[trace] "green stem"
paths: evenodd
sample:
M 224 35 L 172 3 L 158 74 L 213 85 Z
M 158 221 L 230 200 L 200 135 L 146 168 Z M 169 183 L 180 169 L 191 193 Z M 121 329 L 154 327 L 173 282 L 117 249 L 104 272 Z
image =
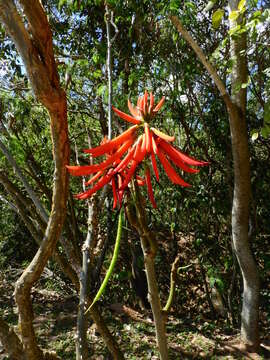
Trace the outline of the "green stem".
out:
M 114 250 L 111 262 L 105 277 L 92 303 L 85 313 L 86 314 L 93 306 L 99 299 L 103 293 L 112 274 L 118 257 L 120 245 L 121 236 L 122 232 L 122 214 L 123 212 L 122 207 L 119 214 L 118 225 L 116 240 Z

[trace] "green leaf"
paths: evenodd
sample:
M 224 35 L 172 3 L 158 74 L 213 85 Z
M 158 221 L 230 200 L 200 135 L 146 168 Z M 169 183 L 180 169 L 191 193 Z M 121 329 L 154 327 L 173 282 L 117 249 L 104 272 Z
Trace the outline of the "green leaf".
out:
M 66 2 L 66 0 L 59 0 L 58 5 L 58 9 L 61 9 Z
M 106 85 L 100 85 L 97 90 L 97 95 L 100 96 L 104 95 L 104 94 L 106 90 Z
M 268 138 L 270 135 L 270 126 L 266 125 L 262 128 L 261 133 L 261 134 L 264 138 Z
M 203 11 L 205 12 L 209 12 L 214 6 L 216 2 L 216 0 L 210 0 L 207 4 Z
M 185 4 L 185 6 L 190 8 L 192 10 L 196 10 L 196 5 L 193 4 L 195 3 L 189 2 L 185 2 L 184 6 Z
M 257 131 L 253 132 L 253 133 L 251 137 L 252 142 L 253 141 L 257 140 L 257 139 L 259 135 Z
M 241 11 L 245 10 L 246 0 L 240 0 L 239 5 L 238 3 L 238 8 L 239 12 L 243 12 Z
M 260 10 L 255 11 L 252 15 L 252 18 L 257 18 L 261 16 L 262 14 Z
M 239 16 L 239 12 L 237 11 L 232 11 L 229 15 L 229 19 L 233 21 L 237 20 L 237 19 Z
M 219 9 L 217 10 L 213 13 L 212 20 L 212 25 L 214 29 L 217 29 L 219 26 L 221 22 L 224 15 L 224 11 L 223 9 Z
M 232 36 L 240 33 L 241 27 L 242 26 L 239 25 L 235 26 L 228 31 L 229 35 Z
M 170 3 L 169 7 L 171 11 L 178 11 L 180 7 L 180 5 L 179 0 L 172 0 Z
M 96 78 L 100 78 L 102 75 L 102 71 L 98 69 L 93 73 L 93 76 Z

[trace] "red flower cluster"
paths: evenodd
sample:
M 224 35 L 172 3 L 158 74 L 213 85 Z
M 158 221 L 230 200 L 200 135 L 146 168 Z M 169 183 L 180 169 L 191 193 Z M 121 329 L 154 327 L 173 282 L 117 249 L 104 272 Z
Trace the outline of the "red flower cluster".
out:
M 163 97 L 155 107 L 154 102 L 154 96 L 150 92 L 150 98 L 148 103 L 148 94 L 145 90 L 144 96 L 138 98 L 137 106 L 134 108 L 128 99 L 128 105 L 131 116 L 113 107 L 113 111 L 121 118 L 129 122 L 135 124 L 113 140 L 102 143 L 100 146 L 83 151 L 89 153 L 94 157 L 105 155 L 107 156 L 106 160 L 98 164 L 86 166 L 66 166 L 72 176 L 80 176 L 95 175 L 84 185 L 88 186 L 94 184 L 91 188 L 81 193 L 74 196 L 79 199 L 85 199 L 89 197 L 105 185 L 111 183 L 113 192 L 114 201 L 113 208 L 117 207 L 117 202 L 121 206 L 124 193 L 133 177 L 135 178 L 138 184 L 142 186 L 146 184 L 148 192 L 149 198 L 154 208 L 156 208 L 152 186 L 150 168 L 145 160 L 150 159 L 155 177 L 159 182 L 159 173 L 156 158 L 158 158 L 170 180 L 174 183 L 183 186 L 190 186 L 179 175 L 169 161 L 169 158 L 173 164 L 188 173 L 196 173 L 200 171 L 189 166 L 199 166 L 206 165 L 209 163 L 196 160 L 186 155 L 170 144 L 174 141 L 174 137 L 163 133 L 155 128 L 149 126 L 150 121 L 163 105 L 165 98 Z M 144 179 L 136 174 L 139 164 L 144 161 Z

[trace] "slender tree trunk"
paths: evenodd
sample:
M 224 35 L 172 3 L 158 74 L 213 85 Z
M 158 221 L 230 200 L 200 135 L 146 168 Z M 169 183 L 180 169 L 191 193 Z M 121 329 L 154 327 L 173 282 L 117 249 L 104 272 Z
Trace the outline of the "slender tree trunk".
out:
M 68 164 L 69 150 L 67 141 L 66 108 L 65 96 L 62 96 L 62 103 L 59 103 L 59 111 L 51 114 L 51 126 L 52 136 L 54 140 L 55 148 L 54 159 L 55 157 L 55 166 L 53 200 L 51 213 L 44 238 L 38 251 L 30 264 L 26 269 L 16 284 L 15 291 L 15 296 L 18 307 L 20 324 L 23 343 L 29 360 L 36 360 L 43 359 L 43 355 L 37 343 L 32 322 L 33 318 L 33 314 L 30 294 L 32 286 L 39 278 L 48 260 L 52 255 L 55 249 L 58 240 L 60 236 L 65 217 L 67 190 L 66 171 L 62 164 Z
M 166 332 L 166 327 L 165 314 L 163 314 L 160 302 L 158 286 L 155 269 L 154 260 L 155 256 L 149 249 L 148 242 L 144 235 L 140 232 L 141 246 L 143 251 L 144 257 L 144 261 L 146 273 L 148 288 L 149 293 L 148 296 L 152 311 L 155 325 L 156 335 L 156 339 L 159 350 L 161 360 L 169 360 L 167 341 Z
M 170 16 L 171 20 L 179 32 L 193 49 L 215 83 L 225 103 L 229 117 L 231 135 L 234 173 L 234 186 L 232 216 L 232 229 L 233 247 L 240 266 L 241 272 L 243 279 L 243 299 L 241 325 L 241 337 L 244 344 L 251 349 L 257 349 L 259 342 L 259 331 L 258 327 L 259 309 L 259 279 L 256 265 L 250 247 L 248 236 L 249 212 L 251 193 L 250 162 L 248 144 L 248 136 L 246 122 L 246 88 L 241 88 L 241 84 L 247 83 L 246 37 L 245 33 L 240 34 L 236 37 L 231 39 L 231 55 L 233 60 L 232 75 L 231 81 L 232 85 L 232 96 L 229 95 L 224 84 L 213 66 L 208 60 L 201 49 L 188 32 L 183 26 L 180 20 L 175 16 Z M 229 12 L 238 8 L 239 0 L 229 0 Z M 236 21 L 230 21 L 230 28 L 242 23 L 241 15 Z
M 246 54 L 247 48 L 246 33 L 241 34 L 231 38 L 231 57 L 233 60 L 231 79 L 232 90 L 231 99 L 235 107 L 234 111 L 229 112 L 234 168 L 234 187 L 232 217 L 232 229 L 233 247 L 240 266 L 243 279 L 243 299 L 241 319 L 241 336 L 244 343 L 249 347 L 257 349 L 259 344 L 259 330 L 258 326 L 259 318 L 259 279 L 255 261 L 251 251 L 248 236 L 248 231 L 250 211 L 251 189 L 250 164 L 250 157 L 248 145 L 248 136 L 246 122 L 246 110 L 247 94 L 246 87 L 238 89 L 242 84 L 246 83 L 248 74 Z M 239 0 L 229 0 L 229 11 L 237 10 L 239 2 Z M 240 16 L 236 21 L 230 20 L 230 29 L 240 24 L 244 21 Z
M 169 359 L 166 331 L 166 320 L 160 302 L 158 286 L 155 269 L 154 260 L 156 255 L 157 247 L 155 236 L 149 229 L 147 223 L 146 214 L 142 205 L 143 202 L 138 188 L 135 184 L 135 188 L 134 192 L 136 213 L 134 211 L 131 204 L 128 204 L 126 208 L 129 222 L 137 231 L 140 237 L 142 250 L 143 250 L 144 259 L 148 288 L 148 296 L 154 319 L 156 334 L 156 340 L 161 360 L 165 360 Z
M 85 314 L 87 297 L 89 296 L 90 286 L 91 265 L 90 262 L 90 251 L 93 234 L 94 232 L 94 237 L 96 233 L 95 229 L 97 225 L 96 220 L 97 216 L 96 209 L 97 211 L 95 198 L 90 199 L 92 200 L 88 200 L 88 229 L 86 239 L 83 245 L 82 249 L 83 257 L 82 268 L 80 274 L 80 292 L 79 296 L 80 300 L 79 305 L 77 323 L 76 353 L 76 360 L 88 360 L 87 330 L 87 326 L 88 320 Z
M 33 326 L 33 314 L 30 294 L 32 286 L 39 278 L 49 258 L 53 253 L 61 233 L 63 224 L 65 219 L 68 181 L 65 165 L 69 163 L 69 150 L 66 99 L 65 92 L 61 89 L 53 52 L 52 35 L 47 17 L 41 4 L 38 0 L 20 0 L 25 17 L 23 20 L 13 0 L 0 0 L 0 18 L 16 46 L 23 60 L 27 73 L 36 96 L 48 111 L 50 116 L 51 134 L 53 147 L 54 169 L 54 175 L 53 192 L 51 212 L 44 237 L 37 253 L 16 284 L 15 289 L 15 297 L 18 307 L 22 340 L 28 360 L 42 360 L 52 356 L 43 354 L 38 345 Z M 29 27 L 24 26 L 26 20 Z

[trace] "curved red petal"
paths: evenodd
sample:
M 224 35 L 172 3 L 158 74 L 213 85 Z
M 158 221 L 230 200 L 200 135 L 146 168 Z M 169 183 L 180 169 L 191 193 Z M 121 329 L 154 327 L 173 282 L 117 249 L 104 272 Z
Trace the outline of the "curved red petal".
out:
M 197 169 L 191 168 L 186 164 L 175 150 L 175 148 L 170 144 L 164 141 L 160 141 L 159 145 L 166 153 L 169 157 L 174 163 L 176 165 L 184 171 L 190 173 L 197 173 L 200 171 Z
M 127 173 L 124 181 L 119 190 L 124 190 L 128 185 L 132 177 L 136 170 L 136 168 L 138 164 L 135 160 L 133 160 L 129 169 Z
M 102 155 L 111 151 L 120 145 L 128 139 L 133 138 L 133 134 L 134 132 L 138 127 L 136 124 L 128 129 L 118 136 L 114 138 L 110 141 L 103 144 L 94 148 L 84 150 L 85 153 L 90 153 L 94 157 L 96 157 Z
M 165 151 L 169 151 L 170 153 L 181 161 L 189 165 L 194 166 L 204 166 L 209 164 L 208 162 L 200 161 L 193 158 L 183 153 L 182 152 L 166 142 L 162 140 L 161 140 L 159 144 Z
M 163 96 L 159 102 L 153 110 L 154 113 L 158 112 L 163 105 L 165 101 L 165 97 Z
M 151 156 L 152 167 L 154 172 L 157 180 L 159 183 L 159 174 L 156 160 L 155 155 L 152 151 Z
M 159 149 L 158 152 L 158 156 L 163 166 L 166 173 L 171 181 L 176 184 L 187 187 L 191 186 L 191 185 L 185 182 L 177 173 L 171 165 L 167 159 L 165 155 L 161 149 Z
M 151 152 L 152 142 L 151 136 L 148 124 L 146 122 L 144 126 L 145 132 L 145 141 L 146 153 L 150 153 Z
M 85 186 L 88 186 L 94 182 L 102 175 L 104 171 L 103 170 L 98 172 L 96 172 L 98 173 L 91 178 L 91 179 L 86 182 L 85 181 Z
M 128 122 L 135 124 L 137 124 L 137 125 L 141 123 L 141 120 L 139 120 L 119 110 L 113 106 L 112 107 L 113 111 L 121 118 L 127 121 Z
M 83 176 L 90 175 L 100 170 L 102 170 L 99 164 L 95 165 L 77 166 L 72 166 L 66 165 L 66 167 L 69 172 L 72 176 Z
M 144 105 L 143 109 L 144 115 L 146 115 L 148 111 L 147 106 L 148 108 L 148 94 L 146 90 L 145 89 L 144 100 Z
M 139 118 L 140 116 L 140 115 L 136 108 L 135 109 L 128 98 L 128 107 L 130 112 L 135 118 Z
M 157 137 L 158 137 L 166 141 L 172 142 L 176 139 L 175 138 L 174 136 L 170 136 L 162 132 L 155 128 L 151 128 L 151 129 Z
M 135 150 L 135 148 L 132 148 L 129 152 L 124 158 L 118 165 L 114 170 L 114 174 L 118 173 L 116 172 L 121 172 L 128 164 L 132 158 L 134 154 Z
M 154 197 L 152 185 L 151 180 L 150 169 L 147 167 L 145 171 L 145 176 L 148 192 L 149 198 L 154 208 L 158 208 L 157 207 Z
M 83 200 L 88 198 L 103 187 L 104 186 L 109 183 L 112 177 L 112 173 L 109 175 L 107 174 L 100 179 L 97 184 L 90 189 L 82 193 L 73 196 L 76 198 L 80 200 Z
M 113 209 L 115 209 L 117 205 L 117 201 L 118 199 L 117 194 L 116 185 L 114 177 L 113 176 L 111 182 L 112 182 L 113 198 L 114 199 L 113 204 Z

